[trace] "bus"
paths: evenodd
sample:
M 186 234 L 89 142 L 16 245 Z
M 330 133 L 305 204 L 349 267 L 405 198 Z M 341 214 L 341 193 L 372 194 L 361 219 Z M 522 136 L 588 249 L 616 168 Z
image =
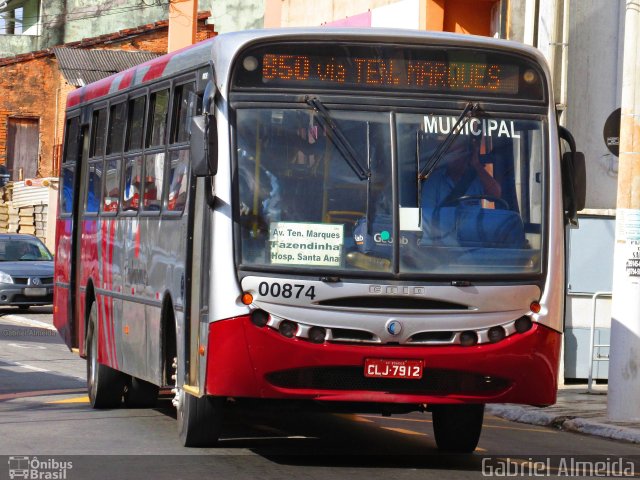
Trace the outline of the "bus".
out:
M 436 444 L 443 451 L 471 452 L 478 446 L 486 403 L 505 402 L 544 406 L 555 402 L 563 324 L 565 272 L 564 232 L 584 203 L 584 158 L 569 133 L 559 126 L 548 67 L 538 50 L 513 42 L 480 37 L 398 30 L 358 29 L 291 29 L 226 33 L 72 91 L 67 100 L 55 262 L 54 323 L 69 347 L 86 357 L 89 399 L 94 408 L 154 406 L 160 389 L 171 388 L 180 439 L 186 447 L 216 445 L 229 402 L 292 401 L 329 410 L 385 413 L 432 412 Z

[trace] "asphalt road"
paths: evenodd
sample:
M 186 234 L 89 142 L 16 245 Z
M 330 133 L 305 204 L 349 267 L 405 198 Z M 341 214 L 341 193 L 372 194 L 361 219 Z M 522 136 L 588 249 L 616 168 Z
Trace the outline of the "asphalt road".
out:
M 506 469 L 524 475 L 581 477 L 603 466 L 614 472 L 620 468 L 636 477 L 640 477 L 640 446 L 506 421 L 487 415 L 478 450 L 472 455 L 454 456 L 441 454 L 436 450 L 430 415 L 418 413 L 388 417 L 364 414 L 353 415 L 302 412 L 267 403 L 260 409 L 239 405 L 230 406 L 219 449 L 185 449 L 178 441 L 174 411 L 167 396 L 153 409 L 92 410 L 85 393 L 85 362 L 67 349 L 54 331 L 42 328 L 51 323 L 50 308 L 17 317 L 11 310 L 0 311 L 0 480 L 31 461 L 38 472 L 63 474 L 66 479 L 172 478 L 263 479 L 305 478 L 340 479 L 383 479 L 478 478 L 485 476 L 506 476 Z

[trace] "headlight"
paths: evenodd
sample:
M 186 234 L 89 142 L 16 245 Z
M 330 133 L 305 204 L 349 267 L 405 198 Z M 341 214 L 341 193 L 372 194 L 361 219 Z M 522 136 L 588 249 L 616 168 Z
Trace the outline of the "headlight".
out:
M 12 278 L 9 274 L 0 271 L 0 283 L 9 283 L 13 284 L 14 283 Z

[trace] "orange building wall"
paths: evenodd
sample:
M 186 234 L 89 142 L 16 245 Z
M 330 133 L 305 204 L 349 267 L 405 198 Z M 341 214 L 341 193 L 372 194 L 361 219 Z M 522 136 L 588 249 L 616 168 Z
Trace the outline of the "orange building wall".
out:
M 500 0 L 423 0 L 426 4 L 426 29 L 431 30 L 480 35 L 491 36 L 491 13 L 494 6 L 500 3 Z
M 58 176 L 59 159 L 64 127 L 64 118 L 67 94 L 76 88 L 66 83 L 58 68 L 58 62 L 54 56 L 45 56 L 0 66 L 0 164 L 6 164 L 8 118 L 13 117 L 25 117 L 39 119 L 39 148 L 38 177 Z M 95 46 L 92 48 L 137 51 L 141 50 L 162 54 L 166 53 L 168 44 L 167 27 L 117 41 L 107 42 Z M 211 26 L 206 26 L 202 19 L 197 26 L 196 42 L 215 36 Z
M 38 176 L 50 176 L 52 172 L 53 153 L 54 149 L 55 115 L 56 107 L 55 96 L 61 83 L 57 68 L 57 61 L 50 57 L 45 57 L 0 68 L 0 164 L 6 164 L 7 146 L 7 130 L 10 117 L 34 118 L 39 120 L 39 130 L 40 134 Z M 58 107 L 64 113 L 64 103 Z

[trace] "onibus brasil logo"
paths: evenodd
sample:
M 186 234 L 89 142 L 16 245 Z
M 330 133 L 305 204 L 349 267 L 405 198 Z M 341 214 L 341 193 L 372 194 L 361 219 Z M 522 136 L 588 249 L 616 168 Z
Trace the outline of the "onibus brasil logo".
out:
M 18 478 L 38 480 L 63 480 L 67 479 L 67 470 L 71 470 L 73 466 L 71 461 L 60 461 L 55 459 L 49 458 L 42 460 L 37 457 L 21 456 L 10 456 L 8 462 L 9 472 L 9 476 L 12 480 Z

